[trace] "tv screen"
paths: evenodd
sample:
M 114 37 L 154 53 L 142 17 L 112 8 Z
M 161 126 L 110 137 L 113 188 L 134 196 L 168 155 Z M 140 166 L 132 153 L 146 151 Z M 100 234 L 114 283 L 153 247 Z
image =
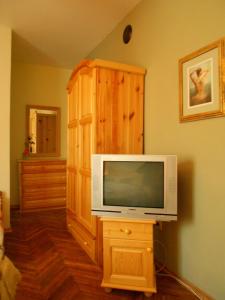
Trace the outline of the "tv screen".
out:
M 103 204 L 109 206 L 143 207 L 148 208 L 164 208 L 164 162 L 155 161 L 149 162 L 151 161 L 103 161 Z

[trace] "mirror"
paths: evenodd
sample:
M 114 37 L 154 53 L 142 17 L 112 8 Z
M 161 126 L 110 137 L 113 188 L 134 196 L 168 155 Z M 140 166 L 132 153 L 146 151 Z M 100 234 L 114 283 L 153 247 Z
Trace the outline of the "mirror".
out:
M 26 143 L 28 144 L 29 154 L 31 156 L 60 156 L 60 108 L 56 107 L 45 106 L 31 105 L 27 105 L 27 113 L 26 117 L 27 125 L 27 138 Z

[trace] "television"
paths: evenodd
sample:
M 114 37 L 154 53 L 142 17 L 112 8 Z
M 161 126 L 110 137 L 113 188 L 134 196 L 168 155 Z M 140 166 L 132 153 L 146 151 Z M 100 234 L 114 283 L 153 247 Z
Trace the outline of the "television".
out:
M 177 220 L 177 157 L 174 155 L 134 155 L 110 154 L 92 154 L 92 208 L 91 206 L 92 215 L 105 216 L 153 219 L 159 221 L 168 221 Z

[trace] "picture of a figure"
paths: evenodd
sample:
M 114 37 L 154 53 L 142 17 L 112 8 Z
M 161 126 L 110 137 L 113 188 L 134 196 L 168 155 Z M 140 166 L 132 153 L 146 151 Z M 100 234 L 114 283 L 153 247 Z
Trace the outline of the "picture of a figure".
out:
M 193 67 L 189 68 L 188 73 L 189 71 L 189 106 L 193 106 L 200 105 L 211 102 L 212 100 L 212 83 L 211 78 L 212 70 L 211 61 L 210 60 L 203 62 Z
M 224 88 L 223 81 L 224 73 L 222 68 L 224 57 L 224 39 L 222 39 L 193 52 L 187 55 L 179 60 L 179 94 L 180 122 L 194 121 L 214 117 L 225 116 L 225 110 L 223 88 Z

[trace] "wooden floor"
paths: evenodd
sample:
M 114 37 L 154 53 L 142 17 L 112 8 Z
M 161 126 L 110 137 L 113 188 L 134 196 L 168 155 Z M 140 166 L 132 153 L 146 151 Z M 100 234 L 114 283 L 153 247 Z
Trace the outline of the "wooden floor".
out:
M 79 300 L 89 300 L 93 299 L 104 300 L 139 300 L 146 299 L 142 293 L 126 291 L 115 290 L 110 294 L 106 294 L 100 286 L 102 275 L 101 271 L 88 257 L 72 237 L 66 228 L 66 219 L 64 209 L 45 212 L 27 213 L 22 215 L 18 212 L 12 212 L 12 232 L 5 234 L 6 255 L 13 261 L 22 274 L 22 279 L 18 287 L 16 300 L 70 300 L 74 299 Z M 174 299 L 191 300 L 198 299 L 171 278 L 157 276 L 157 285 L 158 293 L 152 296 L 151 300 L 169 300 Z

